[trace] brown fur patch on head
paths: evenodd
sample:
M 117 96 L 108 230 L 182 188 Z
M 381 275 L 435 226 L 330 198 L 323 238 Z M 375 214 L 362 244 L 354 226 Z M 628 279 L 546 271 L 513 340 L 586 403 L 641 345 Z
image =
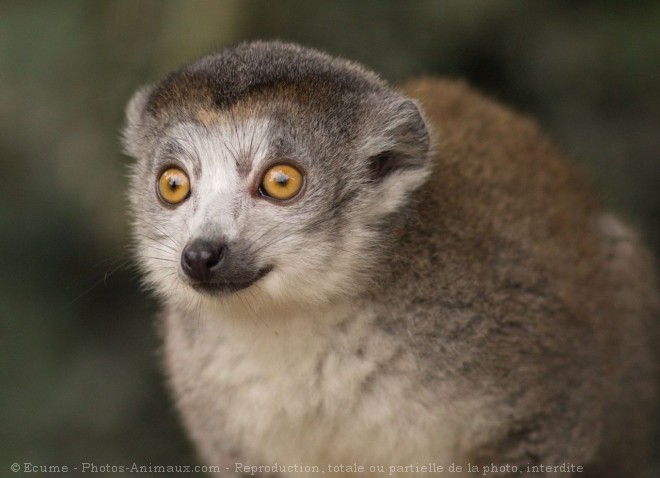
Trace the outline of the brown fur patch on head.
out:
M 195 118 L 204 125 L 207 126 L 220 122 L 221 118 L 220 113 L 215 109 L 202 108 L 195 112 Z
M 169 110 L 179 111 L 199 105 L 226 110 L 254 94 L 276 90 L 281 86 L 291 87 L 298 90 L 306 88 L 317 99 L 337 97 L 360 97 L 370 93 L 386 91 L 387 85 L 375 74 L 354 63 L 296 45 L 277 42 L 255 42 L 242 44 L 202 58 L 169 75 L 165 80 L 155 87 L 150 95 L 147 108 L 152 115 L 156 116 Z M 327 95 L 318 95 L 320 88 L 327 91 Z

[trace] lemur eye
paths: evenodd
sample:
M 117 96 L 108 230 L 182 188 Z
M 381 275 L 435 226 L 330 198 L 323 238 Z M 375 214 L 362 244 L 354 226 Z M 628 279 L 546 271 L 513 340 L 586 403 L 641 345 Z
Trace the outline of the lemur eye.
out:
M 286 200 L 295 197 L 301 190 L 303 183 L 303 175 L 299 170 L 292 166 L 284 164 L 278 164 L 267 170 L 263 177 L 259 190 L 262 195 L 279 200 Z
M 164 171 L 161 175 L 158 182 L 158 192 L 162 200 L 173 205 L 181 203 L 188 198 L 190 191 L 190 181 L 188 175 L 180 168 L 173 167 Z

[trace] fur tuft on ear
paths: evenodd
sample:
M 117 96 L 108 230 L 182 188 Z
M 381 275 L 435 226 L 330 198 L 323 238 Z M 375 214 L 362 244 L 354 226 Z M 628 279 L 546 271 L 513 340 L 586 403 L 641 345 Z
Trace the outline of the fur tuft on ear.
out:
M 429 134 L 419 109 L 413 101 L 407 98 L 397 102 L 384 110 L 385 118 L 381 116 L 378 121 L 382 126 L 376 136 L 379 141 L 371 143 L 371 147 L 378 147 L 379 151 L 374 154 L 369 155 L 368 164 L 373 181 L 380 181 L 394 172 L 409 169 L 425 169 L 428 164 L 428 154 L 430 146 Z
M 368 139 L 359 152 L 366 161 L 367 172 L 372 184 L 373 197 L 370 205 L 373 217 L 381 217 L 397 210 L 408 200 L 410 194 L 425 183 L 431 171 L 431 139 L 421 112 L 414 101 L 396 95 L 396 98 L 388 98 L 377 107 L 371 108 L 374 112 L 368 120 L 368 133 L 363 136 Z
M 154 89 L 154 85 L 146 85 L 135 92 L 128 103 L 125 111 L 126 117 L 126 124 L 122 133 L 122 145 L 126 153 L 134 157 L 139 157 L 142 150 L 140 145 L 143 143 L 145 122 L 146 124 L 146 109 L 150 95 Z

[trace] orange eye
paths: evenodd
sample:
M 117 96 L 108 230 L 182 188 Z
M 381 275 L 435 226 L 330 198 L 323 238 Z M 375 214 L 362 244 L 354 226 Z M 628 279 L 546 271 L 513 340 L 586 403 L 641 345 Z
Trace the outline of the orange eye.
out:
M 161 175 L 158 182 L 158 192 L 163 201 L 173 205 L 181 203 L 189 196 L 190 190 L 190 181 L 188 175 L 181 169 L 175 167 L 165 170 Z
M 267 170 L 262 180 L 260 187 L 260 191 L 263 195 L 279 200 L 287 200 L 296 196 L 301 190 L 303 183 L 303 176 L 301 172 L 292 166 L 284 164 L 280 164 L 274 166 Z

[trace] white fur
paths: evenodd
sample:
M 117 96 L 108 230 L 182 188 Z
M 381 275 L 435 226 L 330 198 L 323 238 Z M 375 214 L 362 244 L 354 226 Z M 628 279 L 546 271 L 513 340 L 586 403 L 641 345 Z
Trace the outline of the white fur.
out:
M 397 350 L 394 340 L 383 334 L 375 334 L 370 322 L 375 318 L 362 312 L 343 335 L 330 334 L 333 325 L 346 319 L 356 312 L 348 305 L 288 313 L 283 310 L 262 317 L 257 321 L 225 315 L 217 309 L 201 307 L 198 328 L 191 339 L 183 336 L 180 325 L 170 323 L 166 345 L 170 366 L 180 373 L 173 373 L 174 385 L 183 401 L 189 400 L 202 403 L 217 396 L 218 404 L 213 416 L 187 416 L 192 432 L 201 428 L 197 420 L 210 421 L 222 417 L 216 424 L 231 441 L 248 452 L 241 460 L 252 460 L 252 464 L 294 464 L 317 465 L 326 470 L 328 464 L 401 465 L 434 463 L 446 467 L 461 456 L 457 439 L 460 435 L 460 416 L 467 416 L 467 411 L 453 404 L 452 408 L 443 404 L 443 393 L 430 397 L 411 395 L 410 390 L 420 390 L 412 382 L 414 363 L 408 352 L 398 359 L 397 367 L 410 371 L 407 378 L 399 373 L 383 379 L 388 374 L 380 369 L 374 393 L 367 394 L 360 388 L 381 363 L 388 362 Z M 199 443 L 207 463 L 216 464 L 219 454 L 201 435 Z M 350 352 L 359 346 L 366 348 L 363 359 Z M 317 368 L 320 354 L 326 354 L 320 376 Z M 207 386 L 201 392 L 192 382 L 203 380 Z

